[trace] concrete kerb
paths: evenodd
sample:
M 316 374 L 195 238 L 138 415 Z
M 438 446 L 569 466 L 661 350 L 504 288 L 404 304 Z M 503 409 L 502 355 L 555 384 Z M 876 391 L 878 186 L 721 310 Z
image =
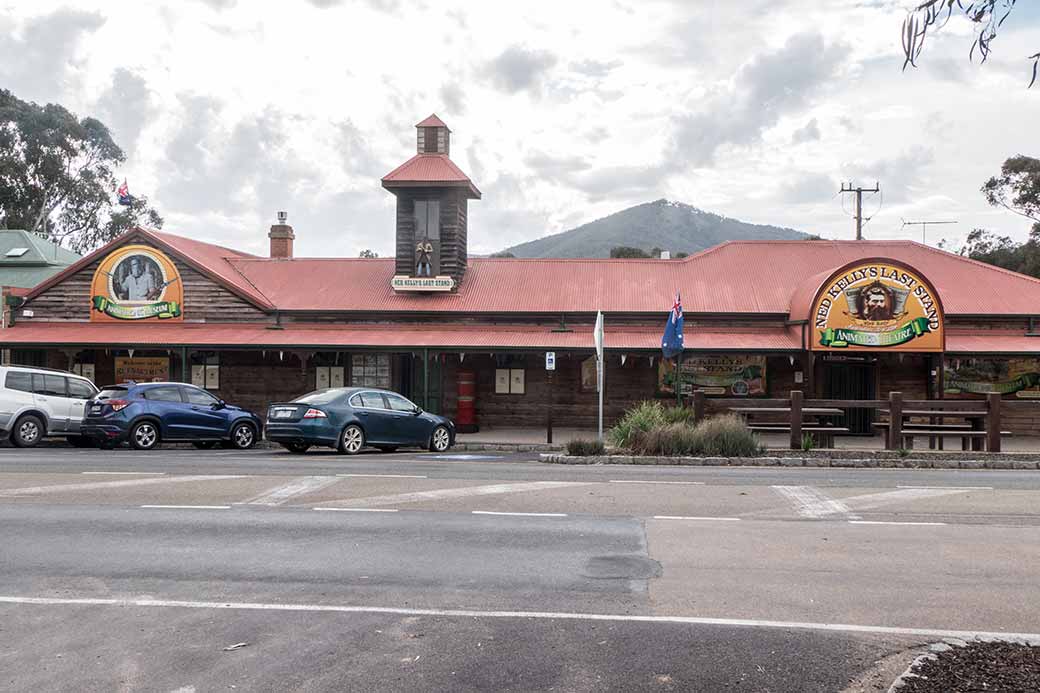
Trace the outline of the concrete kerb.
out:
M 1032 470 L 1040 469 L 1040 454 L 1030 453 L 966 453 L 962 451 L 924 451 L 903 457 L 893 451 L 854 451 L 858 456 L 849 455 L 847 450 L 836 451 L 834 457 L 821 455 L 787 454 L 783 451 L 770 451 L 767 456 L 745 458 L 709 457 L 633 456 L 622 454 L 609 454 L 597 456 L 572 456 L 558 452 L 544 453 L 540 457 L 545 463 L 580 465 L 658 465 L 681 466 L 774 466 L 797 467 L 876 468 L 938 469 L 999 469 Z

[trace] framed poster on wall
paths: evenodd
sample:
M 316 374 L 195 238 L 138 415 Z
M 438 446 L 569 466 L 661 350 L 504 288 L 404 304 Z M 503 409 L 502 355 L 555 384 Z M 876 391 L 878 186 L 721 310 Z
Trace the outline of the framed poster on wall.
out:
M 1021 399 L 1040 399 L 1040 359 L 1032 358 L 945 358 L 944 395 L 953 398 L 978 398 L 992 392 L 1014 396 Z
M 766 357 L 753 355 L 707 355 L 684 356 L 681 366 L 681 373 L 677 375 L 674 360 L 662 359 L 659 363 L 658 391 L 662 393 L 674 395 L 676 383 L 681 383 L 683 394 L 691 394 L 695 391 L 703 391 L 706 395 L 725 396 L 766 396 Z

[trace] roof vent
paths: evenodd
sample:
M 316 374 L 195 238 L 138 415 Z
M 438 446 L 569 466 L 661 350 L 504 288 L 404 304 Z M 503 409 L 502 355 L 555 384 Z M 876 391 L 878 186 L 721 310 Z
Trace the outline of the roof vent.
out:
M 29 249 L 26 247 L 16 247 L 11 249 L 6 252 L 6 257 L 20 257 L 27 253 Z
M 287 224 L 287 212 L 283 211 L 278 211 L 277 214 L 278 223 L 282 225 Z
M 665 260 L 670 260 L 671 256 L 670 251 L 665 250 L 660 252 L 660 259 Z

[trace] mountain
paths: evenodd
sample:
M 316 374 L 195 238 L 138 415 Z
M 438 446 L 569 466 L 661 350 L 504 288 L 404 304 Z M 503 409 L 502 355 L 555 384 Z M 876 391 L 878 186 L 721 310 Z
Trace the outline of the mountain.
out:
M 680 252 L 693 253 L 730 240 L 794 240 L 808 238 L 808 234 L 787 228 L 747 223 L 701 210 L 689 205 L 663 199 L 635 206 L 567 231 L 517 245 L 501 251 L 519 258 L 582 257 L 609 257 L 611 248 L 619 246 L 637 247 L 646 251 L 656 248 L 671 251 L 673 257 Z

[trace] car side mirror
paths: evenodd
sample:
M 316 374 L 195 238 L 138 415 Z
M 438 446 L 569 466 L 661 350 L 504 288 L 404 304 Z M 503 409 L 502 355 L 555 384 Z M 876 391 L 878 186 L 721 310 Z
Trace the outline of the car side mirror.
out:
M 223 400 L 219 400 L 211 406 L 215 410 L 220 410 L 225 408 L 227 403 Z
M 419 406 L 415 406 L 413 410 L 413 415 L 417 416 L 423 413 L 423 409 Z

